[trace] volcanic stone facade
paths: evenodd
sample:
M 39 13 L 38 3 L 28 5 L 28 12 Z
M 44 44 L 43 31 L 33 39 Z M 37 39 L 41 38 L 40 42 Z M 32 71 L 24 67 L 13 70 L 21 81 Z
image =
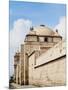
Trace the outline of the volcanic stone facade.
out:
M 65 48 L 65 44 L 63 44 L 64 42 L 62 41 L 62 37 L 59 35 L 57 30 L 55 31 L 54 31 L 47 27 L 43 25 L 39 25 L 41 26 L 35 27 L 30 28 L 30 32 L 26 35 L 24 42 L 25 43 L 21 45 L 21 49 L 20 52 L 17 52 L 14 57 L 14 77 L 15 83 L 22 85 L 26 85 L 30 84 L 40 86 L 46 86 L 61 85 L 65 85 L 65 59 L 66 55 Z M 62 49 L 63 48 L 65 49 Z

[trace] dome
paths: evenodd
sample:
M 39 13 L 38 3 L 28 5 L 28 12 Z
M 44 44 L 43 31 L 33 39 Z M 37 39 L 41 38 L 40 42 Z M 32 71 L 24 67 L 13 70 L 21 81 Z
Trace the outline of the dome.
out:
M 29 31 L 29 35 L 36 35 L 36 31 L 32 30 L 34 31 Z
M 59 31 L 54 31 L 48 27 L 47 27 L 44 25 L 39 25 L 41 26 L 33 27 L 32 27 L 27 35 L 35 35 L 48 36 L 60 36 L 58 32 Z
M 37 27 L 34 27 L 34 31 L 36 31 L 36 35 L 43 35 L 52 36 L 54 33 L 54 31 L 53 31 L 49 28 L 45 26 L 41 26 Z

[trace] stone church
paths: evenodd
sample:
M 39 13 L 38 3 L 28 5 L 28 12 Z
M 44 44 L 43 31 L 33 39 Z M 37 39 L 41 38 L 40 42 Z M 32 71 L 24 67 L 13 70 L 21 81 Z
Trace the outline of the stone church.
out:
M 14 82 L 21 85 L 28 85 L 45 86 L 51 86 L 60 85 L 64 85 L 66 84 L 65 79 L 66 75 L 65 77 L 65 61 L 66 63 L 65 58 L 66 58 L 65 41 L 63 41 L 63 38 L 59 35 L 58 30 L 54 31 L 48 27 L 44 25 L 42 25 L 35 27 L 31 27 L 29 32 L 25 37 L 24 44 L 21 44 L 21 48 L 20 52 L 16 52 L 14 56 Z

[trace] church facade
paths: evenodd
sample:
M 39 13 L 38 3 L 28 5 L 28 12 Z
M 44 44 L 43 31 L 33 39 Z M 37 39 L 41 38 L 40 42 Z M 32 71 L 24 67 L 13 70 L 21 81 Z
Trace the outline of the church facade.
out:
M 14 56 L 14 82 L 21 85 L 29 85 L 46 86 L 63 85 L 65 85 L 65 66 L 66 62 L 65 64 L 66 54 L 65 43 L 60 35 L 59 36 L 58 30 L 54 31 L 44 25 L 41 25 L 37 27 L 31 27 L 29 32 L 26 36 L 24 42 L 24 44 L 21 44 L 21 48 L 20 52 L 17 52 Z

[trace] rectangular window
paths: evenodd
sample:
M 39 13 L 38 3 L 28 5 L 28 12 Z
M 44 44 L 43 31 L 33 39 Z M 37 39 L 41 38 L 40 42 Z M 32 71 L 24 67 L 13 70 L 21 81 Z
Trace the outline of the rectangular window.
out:
M 47 42 L 48 42 L 48 38 L 45 38 L 44 41 Z

